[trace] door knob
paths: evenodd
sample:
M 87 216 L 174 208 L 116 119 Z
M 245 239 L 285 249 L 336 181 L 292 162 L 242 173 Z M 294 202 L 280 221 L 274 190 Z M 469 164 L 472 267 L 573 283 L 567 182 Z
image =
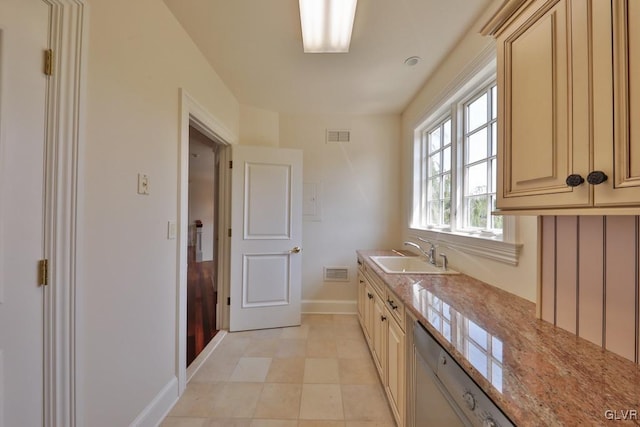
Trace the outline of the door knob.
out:
M 300 253 L 302 249 L 299 247 L 297 246 L 295 247 L 288 252 L 292 253 Z

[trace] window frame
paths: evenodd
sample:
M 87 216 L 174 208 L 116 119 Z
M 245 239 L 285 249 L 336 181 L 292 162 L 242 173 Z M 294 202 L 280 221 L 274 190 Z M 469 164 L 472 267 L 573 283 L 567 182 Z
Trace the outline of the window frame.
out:
M 428 129 L 444 121 L 447 116 L 451 116 L 452 124 L 451 130 L 452 146 L 452 181 L 460 182 L 464 179 L 462 162 L 464 153 L 459 154 L 463 149 L 460 137 L 463 131 L 462 122 L 464 103 L 471 100 L 476 96 L 481 96 L 482 89 L 487 89 L 496 82 L 496 64 L 495 57 L 487 57 L 455 80 L 439 95 L 432 106 L 414 126 L 411 152 L 413 167 L 411 172 L 412 194 L 408 214 L 408 239 L 420 237 L 454 248 L 471 255 L 483 257 L 514 266 L 518 265 L 522 244 L 516 243 L 517 219 L 513 216 L 503 216 L 503 228 L 501 234 L 475 230 L 465 230 L 461 223 L 462 215 L 463 192 L 459 185 L 451 185 L 451 212 L 452 218 L 451 227 L 431 227 L 420 223 L 420 209 L 415 209 L 422 198 L 421 190 L 422 166 L 416 152 L 422 139 L 422 134 Z
M 458 158 L 459 172 L 457 178 L 459 193 L 459 206 L 457 211 L 463 214 L 456 216 L 456 225 L 455 230 L 465 233 L 495 237 L 499 239 L 503 232 L 497 232 L 490 228 L 484 229 L 469 227 L 465 224 L 465 217 L 468 213 L 466 207 L 467 180 L 465 174 L 467 165 L 473 163 L 478 164 L 483 162 L 487 162 L 489 166 L 487 169 L 487 186 L 492 184 L 490 160 L 495 159 L 495 166 L 497 169 L 497 153 L 493 153 L 488 156 L 473 162 L 467 163 L 468 154 L 466 147 L 466 141 L 467 135 L 471 135 L 479 131 L 480 125 L 467 134 L 466 129 L 468 118 L 465 111 L 466 107 L 487 93 L 492 92 L 492 88 L 497 86 L 495 73 L 489 77 L 482 80 L 475 88 L 475 90 L 471 90 L 464 94 L 460 99 L 456 101 L 456 107 L 459 119 L 457 123 L 460 137 L 458 142 L 459 148 L 459 160 Z M 497 127 L 498 117 L 491 118 L 488 113 L 487 118 L 486 127 L 488 132 L 487 141 L 487 148 L 489 148 L 491 137 L 494 131 L 491 129 L 492 123 L 496 123 L 495 131 L 497 140 Z M 485 193 L 491 201 L 491 194 L 495 200 L 497 196 L 497 188 L 490 188 L 492 190 Z M 490 213 L 494 209 L 489 209 L 488 216 Z M 494 186 L 497 187 L 497 178 Z M 490 105 L 489 98 L 487 103 Z

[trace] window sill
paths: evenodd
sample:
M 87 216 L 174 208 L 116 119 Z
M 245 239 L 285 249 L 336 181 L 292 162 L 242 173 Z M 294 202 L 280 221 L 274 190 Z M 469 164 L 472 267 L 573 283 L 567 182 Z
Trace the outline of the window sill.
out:
M 464 233 L 429 229 L 425 229 L 409 228 L 409 238 L 416 239 L 420 237 L 431 241 L 435 244 L 441 244 L 461 251 L 470 255 L 482 257 L 513 266 L 517 266 L 522 246 L 522 243 L 509 242 L 501 240 L 502 236 L 495 237 Z

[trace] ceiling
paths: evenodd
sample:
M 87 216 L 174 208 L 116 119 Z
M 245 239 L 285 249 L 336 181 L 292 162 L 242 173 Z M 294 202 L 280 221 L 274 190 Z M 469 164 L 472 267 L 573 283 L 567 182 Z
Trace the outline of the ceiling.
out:
M 298 0 L 163 0 L 241 104 L 282 113 L 335 114 L 401 113 L 441 60 L 489 5 L 492 0 L 359 0 L 349 54 L 303 54 Z M 423 59 L 412 68 L 404 64 L 405 58 L 417 55 Z

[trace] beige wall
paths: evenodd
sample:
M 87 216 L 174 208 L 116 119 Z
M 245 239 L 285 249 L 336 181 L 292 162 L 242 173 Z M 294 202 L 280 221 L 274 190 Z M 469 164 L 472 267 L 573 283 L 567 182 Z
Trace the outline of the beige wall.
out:
M 246 145 L 269 146 L 277 147 L 280 141 L 279 128 L 279 114 L 276 112 L 257 108 L 245 105 L 240 105 L 240 136 L 239 140 L 241 144 Z
M 414 130 L 443 99 L 446 91 L 465 71 L 475 66 L 480 55 L 495 43 L 492 38 L 482 36 L 478 33 L 481 26 L 488 18 L 488 14 L 497 8 L 502 1 L 495 0 L 486 12 L 459 42 L 428 80 L 402 114 L 402 205 L 403 209 L 402 220 L 403 235 L 406 239 L 409 234 L 410 213 L 412 206 L 412 155 Z M 518 219 L 518 241 L 524 244 L 521 257 L 517 267 L 482 258 L 470 256 L 460 251 L 448 250 L 449 261 L 453 267 L 471 276 L 535 302 L 537 283 L 537 220 L 533 217 L 523 217 Z
M 84 172 L 80 205 L 81 221 L 81 254 L 79 262 L 78 317 L 78 408 L 82 426 L 129 426 L 176 376 L 176 289 L 178 242 L 167 238 L 167 221 L 177 221 L 178 191 L 179 88 L 183 88 L 226 127 L 237 135 L 239 127 L 239 104 L 191 41 L 161 0 L 89 0 L 87 58 L 84 143 L 81 155 Z M 137 195 L 137 175 L 140 171 L 150 176 L 150 196 Z
M 396 115 L 372 116 L 351 116 L 339 115 L 331 116 L 282 114 L 280 122 L 281 147 L 302 149 L 304 153 L 303 174 L 305 183 L 317 183 L 321 185 L 321 218 L 315 221 L 305 220 L 303 224 L 303 310 L 318 311 L 355 311 L 357 272 L 355 250 L 362 249 L 397 247 L 400 235 L 400 223 L 399 208 L 401 204 L 399 189 L 400 165 L 399 152 L 400 118 Z M 323 270 L 325 266 L 348 266 L 351 280 L 347 282 L 323 282 Z M 325 144 L 326 129 L 351 129 L 351 143 Z

